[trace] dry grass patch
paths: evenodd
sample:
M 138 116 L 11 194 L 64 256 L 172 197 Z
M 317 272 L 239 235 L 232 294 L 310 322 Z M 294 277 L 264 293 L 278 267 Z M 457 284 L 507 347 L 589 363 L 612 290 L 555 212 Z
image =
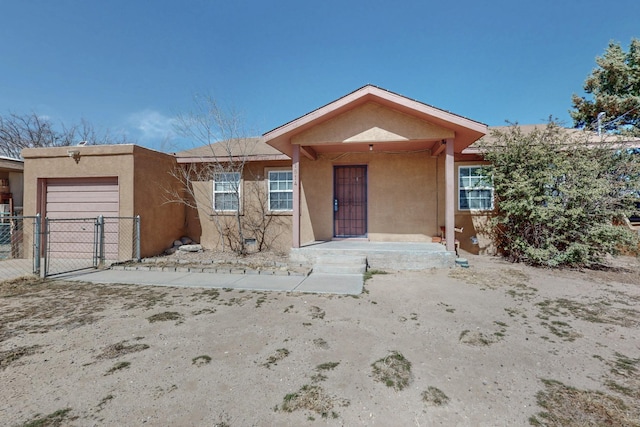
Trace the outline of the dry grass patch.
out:
M 199 367 L 210 363 L 212 359 L 210 356 L 206 355 L 201 355 L 192 359 L 192 364 L 197 366 Z
M 373 376 L 376 381 L 384 383 L 387 386 L 399 391 L 408 386 L 412 379 L 411 366 L 411 362 L 406 359 L 399 351 L 394 351 L 385 357 L 378 360 L 372 364 L 372 368 Z
M 44 280 L 36 276 L 23 276 L 15 279 L 0 281 L 0 298 L 9 298 L 17 296 L 21 296 L 27 294 L 33 294 L 47 288 L 43 284 L 48 283 Z
M 217 289 L 206 289 L 206 290 L 193 294 L 191 301 L 197 301 L 203 299 L 207 300 L 212 302 L 217 300 L 218 299 L 220 295 L 220 291 Z
M 100 401 L 97 405 L 97 412 L 100 412 L 106 405 L 109 402 L 115 398 L 115 396 L 111 394 L 109 394 L 100 400 Z
M 101 353 L 96 357 L 99 359 L 112 359 L 128 354 L 136 352 L 142 351 L 149 348 L 149 345 L 141 343 L 135 344 L 127 344 L 127 339 L 118 343 L 105 347 Z M 140 337 L 136 339 L 143 339 Z
M 523 271 L 513 268 L 496 268 L 489 270 L 479 270 L 471 268 L 467 269 L 462 269 L 456 268 L 449 271 L 449 277 L 461 280 L 472 285 L 479 286 L 486 289 L 496 289 L 514 286 L 527 288 L 526 284 L 529 280 L 529 276 Z
M 267 360 L 262 366 L 269 368 L 273 365 L 277 365 L 277 363 L 287 357 L 290 353 L 288 349 L 284 348 L 279 348 L 281 349 L 277 349 L 273 355 L 269 356 Z
M 319 348 L 325 350 L 329 349 L 329 345 L 326 340 L 325 340 L 322 338 L 317 338 L 313 340 L 313 344 Z
M 161 321 L 171 321 L 175 320 L 179 324 L 183 319 L 183 315 L 177 312 L 168 311 L 166 312 L 158 313 L 147 318 L 150 323 Z
M 439 389 L 429 385 L 428 389 L 422 392 L 422 399 L 426 404 L 434 406 L 442 406 L 448 403 L 450 399 L 446 394 Z
M 459 341 L 465 344 L 476 346 L 488 346 L 498 341 L 501 337 L 496 335 L 492 336 L 490 335 L 486 335 L 479 331 L 463 330 L 459 337 Z
M 336 368 L 341 362 L 328 362 L 317 365 L 315 369 L 316 373 L 313 375 L 311 377 L 312 382 L 317 383 L 325 380 L 329 377 L 322 372 L 325 371 L 330 371 Z
M 122 309 L 143 308 L 150 308 L 163 301 L 166 295 L 149 288 L 126 285 L 107 285 L 49 280 L 45 280 L 35 277 L 24 277 L 19 279 L 0 282 L 0 342 L 8 339 L 16 334 L 16 329 L 29 333 L 46 333 L 52 330 L 69 329 L 90 325 L 102 318 L 102 312 L 122 303 Z
M 19 347 L 9 350 L 4 351 L 0 351 L 0 371 L 5 369 L 11 364 L 23 357 L 29 356 L 34 354 L 42 347 L 38 345 L 34 345 L 32 346 L 27 346 Z
M 363 282 L 365 282 L 369 280 L 375 275 L 384 275 L 389 274 L 387 271 L 375 269 L 370 269 L 372 270 L 367 270 L 363 275 Z
M 225 301 L 224 300 L 220 300 L 220 304 L 227 306 L 242 306 L 248 301 L 253 299 L 254 298 L 250 295 L 241 295 L 243 296 L 236 297 L 232 297 L 229 299 Z M 243 292 L 245 291 L 241 290 L 237 292 L 240 293 L 245 293 Z M 229 289 L 228 292 L 232 292 L 232 289 Z M 225 291 L 227 291 L 226 288 Z
M 318 371 L 327 370 L 332 370 L 337 367 L 340 363 L 341 362 L 325 362 L 327 363 L 323 363 L 316 366 L 316 370 Z
M 598 323 L 613 324 L 631 328 L 640 326 L 640 312 L 630 308 L 621 308 L 615 307 L 607 300 L 600 300 L 583 303 L 563 298 L 552 300 L 547 299 L 536 304 L 540 311 L 540 318 L 546 319 L 550 316 L 570 316 L 589 322 Z
M 615 359 L 605 362 L 609 365 L 611 377 L 605 375 L 605 386 L 611 390 L 624 396 L 622 397 L 632 399 L 631 404 L 636 404 L 640 399 L 640 371 L 637 369 L 640 364 L 640 358 L 630 358 L 618 352 L 614 353 Z
M 325 311 L 320 308 L 320 307 L 315 306 L 311 306 L 309 310 L 310 310 L 310 314 L 312 319 L 324 319 L 325 315 L 326 315 Z
M 45 416 L 37 415 L 32 420 L 22 424 L 22 427 L 56 427 L 60 426 L 67 425 L 67 421 L 71 420 L 76 419 L 76 417 L 70 418 L 69 413 L 71 412 L 71 408 L 64 408 L 66 409 L 61 409 Z
M 108 370 L 104 375 L 110 375 L 118 371 L 129 368 L 131 364 L 132 363 L 124 361 L 118 363 Z
M 582 334 L 574 331 L 570 324 L 560 321 L 552 321 L 550 322 L 541 322 L 541 325 L 545 327 L 553 334 L 565 341 L 571 342 L 578 338 L 582 337 Z
M 338 399 L 327 394 L 321 386 L 315 385 L 305 385 L 294 393 L 288 394 L 284 397 L 280 409 L 287 412 L 292 412 L 296 410 L 308 410 L 316 413 L 320 415 L 324 418 L 332 417 L 333 418 L 338 418 L 338 413 L 332 410 L 336 406 L 340 406 L 344 407 L 348 406 L 350 402 L 348 400 Z
M 576 389 L 553 380 L 542 380 L 546 388 L 536 395 L 538 405 L 546 410 L 537 414 L 529 419 L 531 425 L 539 426 L 560 427 L 607 426 L 617 426 L 640 427 L 640 413 L 636 404 L 632 407 L 625 404 L 623 400 L 597 391 L 589 391 Z

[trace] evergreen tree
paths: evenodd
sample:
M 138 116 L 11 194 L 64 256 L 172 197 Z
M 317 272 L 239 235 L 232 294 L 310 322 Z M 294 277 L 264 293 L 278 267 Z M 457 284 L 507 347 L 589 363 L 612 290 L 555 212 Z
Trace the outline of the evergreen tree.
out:
M 633 38 L 627 53 L 618 42 L 610 42 L 603 56 L 595 58 L 597 66 L 586 79 L 583 89 L 588 94 L 592 94 L 592 99 L 587 99 L 576 94 L 572 96 L 573 108 L 570 113 L 574 121 L 574 126 L 578 128 L 598 129 L 598 114 L 605 113 L 601 117 L 602 131 L 621 133 L 640 136 L 640 39 Z

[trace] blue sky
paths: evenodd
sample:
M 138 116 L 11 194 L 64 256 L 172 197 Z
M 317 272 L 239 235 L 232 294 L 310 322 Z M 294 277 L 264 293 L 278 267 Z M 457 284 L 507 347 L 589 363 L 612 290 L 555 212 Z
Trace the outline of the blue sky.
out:
M 620 0 L 613 3 L 589 0 L 485 1 L 318 1 L 108 0 L 0 0 L 0 114 L 33 112 L 70 125 L 84 118 L 101 130 L 123 133 L 143 146 L 172 151 L 190 146 L 175 146 L 167 140 L 176 114 L 190 110 L 194 94 L 209 93 L 221 104 L 243 111 L 246 126 L 257 134 L 266 132 L 369 83 L 493 126 L 513 120 L 523 124 L 544 122 L 550 115 L 570 123 L 571 93 L 582 93 L 582 84 L 611 39 L 620 42 L 626 50 L 632 37 L 640 37 L 640 0 Z

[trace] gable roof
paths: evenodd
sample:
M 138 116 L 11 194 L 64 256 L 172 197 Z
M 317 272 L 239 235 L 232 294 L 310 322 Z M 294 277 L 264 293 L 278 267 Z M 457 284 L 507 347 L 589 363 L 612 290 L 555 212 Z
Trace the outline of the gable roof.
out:
M 453 131 L 455 135 L 455 142 L 454 151 L 460 152 L 487 133 L 487 125 L 406 97 L 373 85 L 366 85 L 361 88 L 268 132 L 263 135 L 265 142 L 291 157 L 293 151 L 291 141 L 293 136 L 338 116 L 366 103 L 373 102 L 443 128 Z

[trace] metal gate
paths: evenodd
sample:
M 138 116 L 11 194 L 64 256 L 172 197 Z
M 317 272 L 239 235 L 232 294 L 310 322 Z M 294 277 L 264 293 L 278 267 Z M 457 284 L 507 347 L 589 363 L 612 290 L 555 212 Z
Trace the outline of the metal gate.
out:
M 140 260 L 140 217 L 107 217 L 101 216 L 94 218 L 42 218 L 38 215 L 34 217 L 0 215 L 0 280 L 6 280 L 30 274 L 37 274 L 44 277 L 91 268 L 97 268 L 117 262 L 132 260 Z
M 97 268 L 109 265 L 114 262 L 140 259 L 140 217 L 109 217 L 99 216 L 95 218 L 45 218 L 43 236 L 44 247 L 43 254 L 44 277 L 92 268 Z

